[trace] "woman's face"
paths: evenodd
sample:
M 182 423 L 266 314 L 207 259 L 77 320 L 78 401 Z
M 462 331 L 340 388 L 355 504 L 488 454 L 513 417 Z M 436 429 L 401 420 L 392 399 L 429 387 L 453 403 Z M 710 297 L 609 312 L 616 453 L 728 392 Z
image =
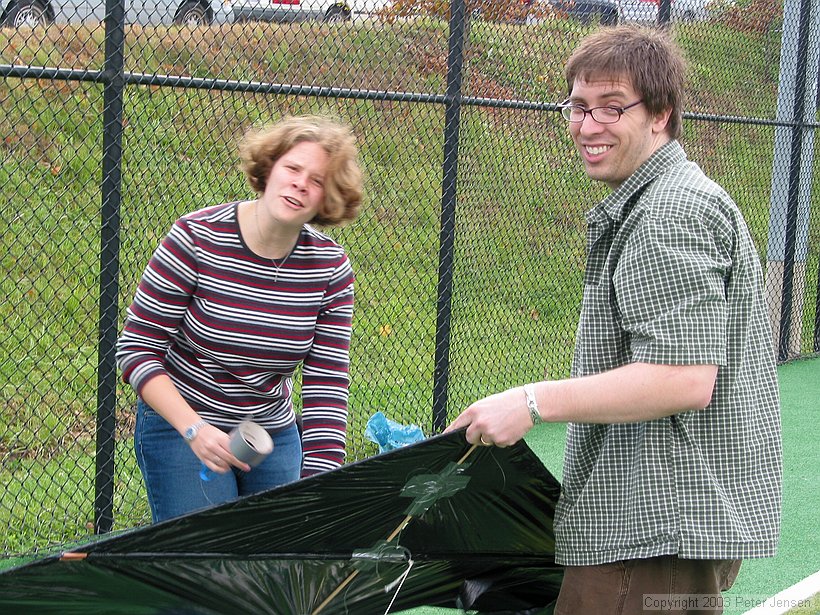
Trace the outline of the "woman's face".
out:
M 300 227 L 315 217 L 324 201 L 325 192 L 324 188 L 325 176 L 329 162 L 329 155 L 322 146 L 313 142 L 305 141 L 296 144 L 278 159 L 271 169 L 262 198 L 271 216 L 281 224 Z

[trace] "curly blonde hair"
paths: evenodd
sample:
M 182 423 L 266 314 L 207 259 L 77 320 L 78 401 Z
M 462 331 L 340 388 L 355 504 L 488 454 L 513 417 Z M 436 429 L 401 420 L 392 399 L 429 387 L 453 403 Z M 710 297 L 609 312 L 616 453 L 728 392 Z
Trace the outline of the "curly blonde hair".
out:
M 247 131 L 240 145 L 241 166 L 251 187 L 260 195 L 264 192 L 272 168 L 278 159 L 300 142 L 312 142 L 321 146 L 328 153 L 329 161 L 324 180 L 324 199 L 317 213 L 310 222 L 320 225 L 331 226 L 341 225 L 356 218 L 362 201 L 363 174 L 358 162 L 358 151 L 353 134 L 349 127 L 331 118 L 318 115 L 286 117 L 271 125 Z

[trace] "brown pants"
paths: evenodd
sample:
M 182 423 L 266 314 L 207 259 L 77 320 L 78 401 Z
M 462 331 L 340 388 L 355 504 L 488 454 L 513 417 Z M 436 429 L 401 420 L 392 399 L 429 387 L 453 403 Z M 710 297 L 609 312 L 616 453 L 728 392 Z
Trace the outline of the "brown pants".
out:
M 594 566 L 567 566 L 554 613 L 560 615 L 719 615 L 724 612 L 720 594 L 732 586 L 740 568 L 741 560 L 700 560 L 684 559 L 671 555 L 644 559 L 629 560 Z

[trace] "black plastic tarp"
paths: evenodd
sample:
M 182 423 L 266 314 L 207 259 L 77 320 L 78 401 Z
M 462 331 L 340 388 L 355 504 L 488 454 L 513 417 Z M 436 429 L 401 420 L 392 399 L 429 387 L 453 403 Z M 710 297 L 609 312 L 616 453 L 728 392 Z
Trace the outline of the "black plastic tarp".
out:
M 0 573 L 0 613 L 154 614 L 269 613 L 280 615 L 385 614 L 425 605 L 465 609 L 485 613 L 540 613 L 556 599 L 563 569 L 554 563 L 553 515 L 560 485 L 523 441 L 510 448 L 472 447 L 461 431 L 432 438 L 259 494 L 96 541 Z

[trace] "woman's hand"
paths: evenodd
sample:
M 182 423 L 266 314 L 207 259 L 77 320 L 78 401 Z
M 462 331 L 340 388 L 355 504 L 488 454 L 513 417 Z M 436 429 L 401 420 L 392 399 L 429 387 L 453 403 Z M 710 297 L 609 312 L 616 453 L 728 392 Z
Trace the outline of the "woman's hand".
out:
M 207 423 L 199 430 L 194 438 L 190 443 L 191 449 L 208 468 L 218 473 L 225 473 L 233 466 L 247 472 L 251 469 L 249 465 L 237 459 L 230 451 L 230 435 Z
M 141 392 L 142 399 L 181 434 L 190 426 L 202 421 L 202 419 L 183 398 L 167 374 L 158 374 L 145 383 Z M 189 444 L 194 453 L 208 469 L 221 473 L 226 473 L 230 467 L 234 466 L 246 472 L 250 470 L 250 466 L 238 460 L 230 451 L 230 436 L 210 424 L 205 423 L 197 432 Z

